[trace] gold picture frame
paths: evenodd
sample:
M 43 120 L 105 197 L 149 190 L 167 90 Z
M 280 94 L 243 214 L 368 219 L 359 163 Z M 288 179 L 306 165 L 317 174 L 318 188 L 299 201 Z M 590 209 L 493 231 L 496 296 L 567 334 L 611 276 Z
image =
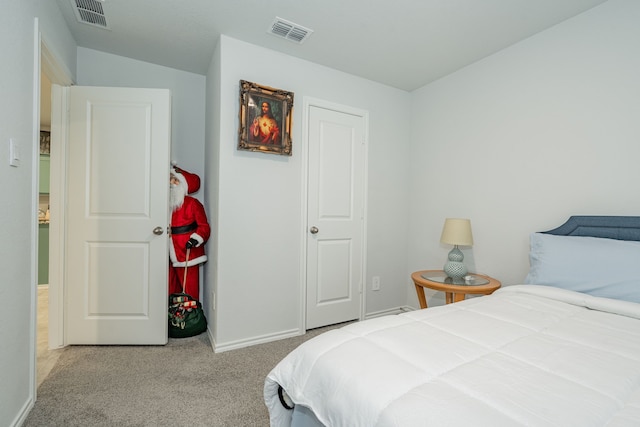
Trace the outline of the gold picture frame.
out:
M 239 131 L 238 150 L 253 151 L 292 156 L 292 145 L 291 134 L 294 93 L 246 81 L 240 79 L 240 94 Z

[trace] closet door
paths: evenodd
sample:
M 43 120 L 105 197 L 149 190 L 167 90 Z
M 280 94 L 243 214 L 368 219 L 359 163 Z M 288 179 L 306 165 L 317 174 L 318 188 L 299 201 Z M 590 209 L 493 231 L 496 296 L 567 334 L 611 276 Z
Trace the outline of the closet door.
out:
M 360 318 L 361 312 L 364 268 L 364 210 L 366 145 L 365 136 L 366 121 L 363 115 L 329 107 L 310 105 L 307 112 L 309 116 L 309 145 L 307 243 L 307 281 L 306 328 L 310 329 Z

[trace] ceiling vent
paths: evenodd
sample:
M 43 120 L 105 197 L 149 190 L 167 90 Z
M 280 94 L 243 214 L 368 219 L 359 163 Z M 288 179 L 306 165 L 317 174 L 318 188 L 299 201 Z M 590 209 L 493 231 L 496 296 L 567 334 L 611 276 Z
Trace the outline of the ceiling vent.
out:
M 267 31 L 269 33 L 282 38 L 301 44 L 314 32 L 314 31 L 278 17 L 277 16 Z
M 78 21 L 79 22 L 105 29 L 110 29 L 107 23 L 103 8 L 103 1 L 95 0 L 70 0 L 75 14 Z

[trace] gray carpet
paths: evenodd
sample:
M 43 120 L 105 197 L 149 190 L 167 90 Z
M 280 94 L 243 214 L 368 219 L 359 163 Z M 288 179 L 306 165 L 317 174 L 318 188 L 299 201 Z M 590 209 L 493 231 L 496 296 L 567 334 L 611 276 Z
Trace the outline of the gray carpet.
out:
M 263 401 L 263 386 L 266 375 L 288 353 L 304 341 L 333 327 L 311 331 L 302 336 L 216 354 L 212 349 L 206 334 L 191 338 L 170 339 L 167 346 L 74 346 L 65 348 L 51 372 L 38 389 L 37 401 L 23 426 L 28 427 L 39 426 L 234 426 L 269 426 L 268 413 Z

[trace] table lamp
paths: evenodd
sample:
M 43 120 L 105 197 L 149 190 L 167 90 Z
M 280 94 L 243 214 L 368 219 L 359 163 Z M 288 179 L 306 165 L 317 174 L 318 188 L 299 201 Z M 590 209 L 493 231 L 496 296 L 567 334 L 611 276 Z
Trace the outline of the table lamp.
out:
M 448 255 L 448 260 L 444 267 L 444 271 L 448 277 L 455 279 L 459 279 L 467 274 L 467 270 L 463 262 L 464 256 L 458 247 L 459 245 L 468 246 L 473 246 L 473 240 L 470 221 L 469 219 L 446 218 L 441 237 L 441 243 L 450 244 L 455 245 Z

